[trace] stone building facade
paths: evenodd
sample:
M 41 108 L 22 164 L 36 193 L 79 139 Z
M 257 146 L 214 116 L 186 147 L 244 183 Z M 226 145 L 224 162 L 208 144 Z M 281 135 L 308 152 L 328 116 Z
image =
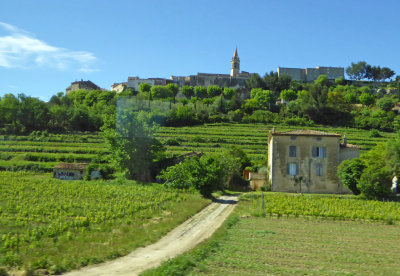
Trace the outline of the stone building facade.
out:
M 285 132 L 271 132 L 268 141 L 268 154 L 269 180 L 271 184 L 271 190 L 279 192 L 323 193 L 351 193 L 339 180 L 336 174 L 338 165 L 344 160 L 359 157 L 360 149 L 356 146 L 348 144 L 346 138 L 340 144 L 340 135 L 335 133 L 331 133 L 309 130 L 296 130 Z
M 307 68 L 303 69 L 297 68 L 288 68 L 278 67 L 277 70 L 278 76 L 289 75 L 294 80 L 305 82 L 312 82 L 317 79 L 321 75 L 326 75 L 328 79 L 332 80 L 342 77 L 344 78 L 344 67 L 324 67 L 318 66 L 315 68 Z
M 66 94 L 70 93 L 69 92 L 82 89 L 83 90 L 101 90 L 101 88 L 89 80 L 87 81 L 83 81 L 83 79 L 80 81 L 78 81 L 72 82 L 70 86 L 66 88 Z
M 181 87 L 186 85 L 195 87 L 196 86 L 203 86 L 207 88 L 209 86 L 217 85 L 221 87 L 226 87 L 234 89 L 244 89 L 246 85 L 246 81 L 250 78 L 252 74 L 244 71 L 240 72 L 240 61 L 236 47 L 231 62 L 231 73 L 229 74 L 198 73 L 197 75 L 183 76 L 171 76 L 170 79 L 156 78 L 141 79 L 138 77 L 129 77 L 127 83 L 127 88 L 132 88 L 136 91 L 138 91 L 138 88 L 141 83 L 147 83 L 153 86 L 156 85 L 165 85 L 169 83 L 174 83 Z

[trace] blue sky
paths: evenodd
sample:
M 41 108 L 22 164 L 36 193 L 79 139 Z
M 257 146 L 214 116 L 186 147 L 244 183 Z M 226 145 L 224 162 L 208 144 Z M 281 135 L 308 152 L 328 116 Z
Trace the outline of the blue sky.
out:
M 58 92 L 63 91 L 73 81 L 82 79 L 91 81 L 108 90 L 113 82 L 125 82 L 129 76 L 168 78 L 172 75 L 191 75 L 199 72 L 214 73 L 230 73 L 230 60 L 237 44 L 242 70 L 262 75 L 279 67 L 347 66 L 352 62 L 364 60 L 373 65 L 387 66 L 400 75 L 398 21 L 400 1 L 284 0 L 279 1 L 253 0 L 242 1 L 176 0 L 143 1 L 101 0 L 0 0 L 0 97 L 6 93 L 23 93 L 46 100 Z

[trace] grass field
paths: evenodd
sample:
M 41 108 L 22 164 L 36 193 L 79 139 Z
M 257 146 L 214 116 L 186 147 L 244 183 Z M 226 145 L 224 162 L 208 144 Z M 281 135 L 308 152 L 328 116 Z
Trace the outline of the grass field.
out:
M 55 179 L 49 174 L 42 174 L 6 172 L 0 172 L 0 266 L 36 269 L 46 269 L 53 273 L 59 272 L 115 258 L 128 253 L 137 247 L 152 243 L 209 203 L 210 201 L 202 198 L 199 194 L 179 192 L 157 184 L 139 184 L 133 181 L 120 180 L 110 181 L 63 181 Z
M 337 196 L 323 195 L 309 195 L 308 201 L 298 201 L 297 196 L 275 193 L 266 193 L 266 207 L 281 202 L 276 208 L 276 213 L 260 217 L 258 212 L 260 208 L 260 198 L 257 193 L 249 193 L 242 197 L 232 216 L 218 232 L 209 240 L 191 251 L 165 263 L 159 268 L 145 272 L 144 275 L 301 275 L 397 275 L 400 268 L 400 262 L 398 257 L 400 253 L 400 218 L 389 221 L 385 218 L 391 210 L 400 208 L 400 203 L 369 201 L 363 201 L 363 208 L 357 205 L 348 212 L 358 213 L 360 209 L 364 209 L 364 217 L 349 219 L 342 216 L 333 217 L 328 214 L 307 213 L 306 210 L 311 209 L 322 202 L 330 202 L 330 208 L 337 211 L 331 211 L 341 215 L 354 198 L 350 196 L 341 198 Z M 285 209 L 290 210 L 287 206 L 300 207 L 301 214 L 278 215 Z M 382 213 L 381 217 L 370 221 L 369 214 Z M 281 199 L 286 196 L 286 200 Z
M 54 165 L 60 162 L 87 162 L 93 159 L 106 156 L 107 152 L 101 135 L 94 133 L 90 134 L 83 133 L 79 134 L 51 134 L 47 137 L 15 136 L 0 136 L 0 170 L 51 172 Z M 266 159 L 267 153 L 268 133 L 274 126 L 278 132 L 302 128 L 293 126 L 254 124 L 209 124 L 199 126 L 174 128 L 170 127 L 161 127 L 156 136 L 164 143 L 171 154 L 182 154 L 194 151 L 201 152 L 220 152 L 234 144 L 244 150 L 253 161 L 261 162 Z M 370 131 L 347 128 L 320 127 L 307 127 L 317 130 L 346 134 L 349 143 L 359 145 L 364 152 L 380 142 L 384 142 L 393 137 L 394 133 L 381 133 L 382 137 L 370 138 Z

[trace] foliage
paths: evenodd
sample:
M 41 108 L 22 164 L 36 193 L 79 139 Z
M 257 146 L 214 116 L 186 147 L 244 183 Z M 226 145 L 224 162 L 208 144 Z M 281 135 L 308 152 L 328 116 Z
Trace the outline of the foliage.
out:
M 207 89 L 204 87 L 200 86 L 196 86 L 194 89 L 194 94 L 196 97 L 201 99 L 206 97 L 207 95 Z
M 192 99 L 190 98 L 194 96 L 194 88 L 192 86 L 188 86 L 186 85 L 181 88 L 182 94 L 188 99 Z
M 165 86 L 158 85 L 154 85 L 156 86 L 151 87 L 150 93 L 151 97 L 151 99 L 165 99 L 171 97 L 173 97 L 174 93 L 172 90 Z
M 115 119 L 109 117 L 102 129 L 103 133 L 111 154 L 112 160 L 122 171 L 126 172 L 129 179 L 133 179 L 141 181 L 151 181 L 151 167 L 153 160 L 160 158 L 164 150 L 161 143 L 154 137 L 155 125 L 150 123 L 150 114 L 143 111 L 137 111 L 137 112 L 120 109 Z
M 392 98 L 387 96 L 385 96 L 377 100 L 376 105 L 376 106 L 385 111 L 391 111 L 394 106 L 394 102 Z
M 201 156 L 200 158 L 196 156 L 186 159 L 182 162 L 176 165 L 169 167 L 161 173 L 158 177 L 163 180 L 166 186 L 181 189 L 194 189 L 200 192 L 204 197 L 210 197 L 212 192 L 223 187 L 231 176 L 239 171 L 241 167 L 241 160 L 239 156 L 232 156 L 230 153 L 234 154 L 238 153 L 240 155 L 236 149 L 224 156 L 210 154 Z
M 297 94 L 294 90 L 288 89 L 289 90 L 284 89 L 286 90 L 282 90 L 280 94 L 281 99 L 285 101 L 292 101 L 297 99 Z
M 362 172 L 365 168 L 366 167 L 364 163 L 361 159 L 357 158 L 353 158 L 355 159 L 345 160 L 339 165 L 337 174 L 342 183 L 350 190 L 356 195 L 360 195 L 360 191 L 357 186 L 361 176 Z
M 140 83 L 139 86 L 139 92 L 150 92 L 150 91 L 152 87 L 150 84 L 146 83 Z
M 212 98 L 217 96 L 221 95 L 222 91 L 222 89 L 218 86 L 217 86 L 213 85 L 215 86 L 208 86 L 207 89 L 207 93 L 208 97 Z
M 375 102 L 375 96 L 365 92 L 363 93 L 359 96 L 359 102 L 364 105 L 366 106 L 370 106 L 374 104 Z

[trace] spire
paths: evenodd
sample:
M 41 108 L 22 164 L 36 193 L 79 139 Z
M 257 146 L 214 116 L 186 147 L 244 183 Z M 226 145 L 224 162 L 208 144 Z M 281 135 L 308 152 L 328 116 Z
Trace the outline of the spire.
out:
M 235 49 L 234 56 L 232 57 L 237 58 L 238 58 L 237 47 L 235 47 Z

